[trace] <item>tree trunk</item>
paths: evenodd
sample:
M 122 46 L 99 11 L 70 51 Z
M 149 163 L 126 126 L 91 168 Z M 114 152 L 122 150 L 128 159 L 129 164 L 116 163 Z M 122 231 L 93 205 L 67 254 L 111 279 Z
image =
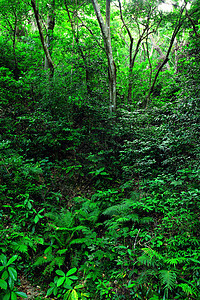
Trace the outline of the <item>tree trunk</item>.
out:
M 111 42 L 110 31 L 110 0 L 106 0 L 106 22 L 105 24 L 101 14 L 99 5 L 97 1 L 98 0 L 92 0 L 92 2 L 97 19 L 101 30 L 104 42 L 104 46 L 105 48 L 108 61 L 109 84 L 109 88 L 110 106 L 110 111 L 115 113 L 116 109 L 116 68 L 115 63 L 113 58 Z
M 157 45 L 154 38 L 152 34 L 149 35 L 152 43 L 153 47 L 159 54 L 160 55 L 159 60 L 164 60 L 165 58 L 165 56 L 162 51 L 160 47 L 158 46 L 160 45 Z M 170 67 L 168 61 L 166 64 L 167 69 L 170 70 Z
M 147 108 L 150 100 L 150 97 L 154 89 L 158 76 L 164 65 L 168 62 L 170 53 L 176 37 L 183 23 L 184 19 L 182 19 L 182 15 L 185 8 L 185 6 L 184 5 L 180 12 L 180 16 L 176 23 L 176 25 L 173 32 L 170 42 L 167 53 L 163 61 L 159 67 L 156 73 L 152 84 L 151 87 L 150 87 L 145 100 L 143 104 L 145 108 Z
M 46 42 L 48 50 L 51 56 L 52 52 L 52 49 L 53 33 L 55 25 L 55 15 L 54 11 L 55 7 L 55 0 L 53 0 L 50 5 L 49 11 L 47 19 L 47 33 Z M 48 59 L 46 55 L 45 56 L 45 70 L 51 69 L 51 66 Z
M 40 23 L 39 16 L 39 12 L 36 6 L 36 4 L 35 0 L 31 0 L 31 4 L 33 8 L 36 21 L 40 36 L 41 44 L 42 42 L 43 49 L 45 53 L 45 55 L 48 61 L 50 72 L 50 78 L 52 78 L 54 73 L 54 65 L 52 60 L 51 55 L 48 48 L 46 43 L 45 42 L 44 36 L 42 31 L 42 27 Z
M 85 74 L 86 85 L 87 91 L 90 95 L 92 91 L 91 90 L 89 82 L 90 76 L 89 70 L 86 58 L 82 49 L 80 45 L 78 33 L 78 16 L 77 19 L 77 31 L 75 28 L 75 23 L 73 19 L 71 17 L 69 9 L 67 3 L 67 1 L 66 0 L 64 1 L 65 7 L 67 12 L 71 27 L 74 41 L 76 42 L 78 49 L 79 52 L 84 64 Z

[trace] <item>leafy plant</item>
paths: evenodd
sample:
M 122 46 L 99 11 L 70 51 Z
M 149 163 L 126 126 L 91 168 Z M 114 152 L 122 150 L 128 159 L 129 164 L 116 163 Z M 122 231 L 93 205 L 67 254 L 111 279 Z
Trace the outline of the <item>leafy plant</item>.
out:
M 51 295 L 53 293 L 57 298 L 61 298 L 61 296 L 63 300 L 71 300 L 80 299 L 85 300 L 88 295 L 87 293 L 80 292 L 80 289 L 84 288 L 83 284 L 74 285 L 74 282 L 78 280 L 78 276 L 72 275 L 78 270 L 75 268 L 71 268 L 66 274 L 62 271 L 60 270 L 56 270 L 56 274 L 60 276 L 61 277 L 56 276 L 53 280 L 55 281 L 50 283 L 50 287 L 47 292 L 47 296 Z
M 0 291 L 0 295 L 2 300 L 7 300 L 11 299 L 12 300 L 17 300 L 17 296 L 19 296 L 22 298 L 28 298 L 26 294 L 22 292 L 19 292 L 16 287 L 15 284 L 17 280 L 17 270 L 16 270 L 14 262 L 17 260 L 18 256 L 16 255 L 12 256 L 8 261 L 6 255 L 2 254 L 0 256 L 0 264 L 1 262 L 0 271 L 0 275 L 1 277 L 0 282 L 0 286 L 1 290 Z

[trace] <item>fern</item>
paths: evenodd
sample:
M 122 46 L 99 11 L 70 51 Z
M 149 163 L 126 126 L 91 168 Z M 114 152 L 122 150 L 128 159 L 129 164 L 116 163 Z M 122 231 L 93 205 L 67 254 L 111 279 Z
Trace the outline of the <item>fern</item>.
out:
M 137 261 L 142 264 L 148 266 L 155 266 L 155 260 L 154 260 L 148 256 L 147 255 L 143 255 L 139 257 L 138 257 Z
M 171 271 L 172 270 L 163 270 L 159 271 L 159 277 L 161 281 L 161 283 L 166 287 L 164 288 L 169 289 L 171 290 L 175 287 L 176 283 L 176 273 Z
M 187 284 L 185 283 L 180 283 L 182 284 L 178 284 L 177 286 L 182 288 L 182 291 L 188 295 L 186 296 L 193 295 L 197 296 L 197 294 L 195 290 Z
M 151 248 L 142 248 L 142 249 L 144 252 L 146 254 L 151 258 L 155 257 L 160 260 L 164 260 L 164 257 L 156 251 Z
M 151 222 L 154 222 L 154 219 L 151 217 L 144 217 L 140 219 L 140 223 L 143 224 L 147 224 Z
M 129 207 L 124 206 L 123 204 L 118 204 L 120 205 L 115 205 L 110 207 L 106 209 L 103 213 L 105 215 L 111 216 L 111 217 L 115 215 L 119 215 L 124 212 L 127 211 L 128 211 Z
M 186 260 L 188 260 L 186 258 L 182 258 L 179 257 L 177 258 L 166 259 L 165 261 L 166 263 L 174 266 L 175 268 L 176 265 L 181 263 L 185 261 Z
M 63 209 L 60 214 L 51 212 L 45 214 L 46 217 L 50 218 L 53 222 L 55 226 L 60 227 L 72 227 L 74 222 L 74 218 L 70 212 L 71 211 L 65 210 Z

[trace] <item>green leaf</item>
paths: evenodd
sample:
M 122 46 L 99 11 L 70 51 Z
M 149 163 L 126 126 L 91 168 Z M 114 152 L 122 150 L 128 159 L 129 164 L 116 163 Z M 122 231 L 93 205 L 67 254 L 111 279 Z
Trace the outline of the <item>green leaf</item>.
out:
M 39 219 L 38 215 L 36 215 L 34 219 L 35 224 L 38 223 Z
M 65 252 L 69 250 L 67 249 L 61 249 L 63 250 L 59 250 L 58 249 L 57 254 L 61 255 L 65 253 Z
M 77 268 L 73 268 L 71 269 L 67 272 L 66 276 L 69 276 L 73 274 L 77 271 Z
M 7 264 L 7 266 L 13 263 L 18 257 L 18 255 L 14 255 L 14 256 L 10 258 Z
M 3 280 L 7 280 L 9 275 L 8 274 L 7 270 L 5 270 L 2 275 L 1 277 Z
M 74 276 L 70 276 L 69 279 L 73 280 L 77 280 L 78 278 L 79 277 L 72 275 Z
M 56 270 L 56 274 L 61 275 L 59 276 L 65 277 L 65 273 L 64 272 L 60 270 Z
M 54 289 L 54 287 L 52 287 L 48 289 L 47 292 L 46 296 L 47 296 L 51 295 Z
M 163 285 L 165 285 L 165 288 L 172 290 L 174 288 L 176 281 L 176 274 L 174 272 L 167 270 L 162 270 L 158 273 L 160 273 L 159 276 Z
M 57 287 L 61 286 L 65 280 L 65 277 L 62 277 L 58 279 L 57 283 Z
M 71 290 L 68 290 L 65 294 L 63 300 L 69 300 L 70 298 Z
M 79 284 L 75 286 L 74 289 L 79 289 L 84 287 L 84 285 L 83 284 Z
M 188 295 L 187 296 L 191 295 L 195 295 L 196 296 L 197 295 L 194 289 L 191 289 L 193 288 L 188 285 L 189 284 L 184 283 L 180 283 L 182 284 L 178 284 L 177 286 L 181 287 L 183 291 L 184 292 Z
M 11 278 L 15 281 L 17 280 L 17 272 L 14 268 L 10 267 L 8 267 L 8 271 Z
M 11 300 L 17 300 L 17 296 L 16 293 L 12 291 L 11 294 Z
M 3 296 L 3 300 L 9 300 L 10 298 L 10 292 L 8 292 Z
M 21 297 L 22 298 L 28 298 L 28 296 L 23 292 L 16 291 L 16 293 L 15 291 L 16 295 Z
M 70 285 L 74 282 L 71 280 L 67 277 L 66 276 L 65 285 L 72 286 Z
M 8 279 L 8 283 L 11 290 L 13 290 L 14 286 L 14 281 L 10 276 Z
M 78 300 L 78 292 L 77 294 L 76 290 L 73 289 L 71 293 L 71 299 L 74 300 Z
M 0 261 L 2 262 L 3 266 L 6 266 L 7 264 L 7 257 L 3 254 L 1 255 L 0 256 Z
M 2 279 L 0 279 L 0 287 L 1 289 L 5 289 L 6 291 L 7 287 L 7 282 Z

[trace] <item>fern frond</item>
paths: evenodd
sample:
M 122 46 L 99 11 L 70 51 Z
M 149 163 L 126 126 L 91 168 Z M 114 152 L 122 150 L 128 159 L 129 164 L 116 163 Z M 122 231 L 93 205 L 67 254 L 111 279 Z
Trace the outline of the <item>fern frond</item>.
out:
M 105 215 L 107 215 L 112 217 L 114 215 L 120 215 L 122 212 L 127 211 L 128 211 L 129 207 L 124 206 L 123 203 L 121 204 L 115 205 L 108 208 L 102 213 Z
M 164 257 L 156 251 L 151 248 L 142 248 L 142 249 L 144 252 L 146 254 L 151 258 L 155 257 L 159 259 L 160 260 L 164 260 Z
M 62 210 L 62 212 L 58 214 L 58 213 L 49 212 L 45 214 L 46 217 L 52 220 L 55 226 L 60 227 L 71 227 L 73 223 L 73 217 L 70 211 L 64 210 Z
M 138 262 L 144 265 L 149 266 L 155 266 L 155 260 L 150 257 L 146 255 L 143 255 L 137 258 L 137 260 Z
M 171 271 L 172 270 L 161 270 L 160 272 L 159 270 L 159 275 L 161 282 L 165 287 L 166 289 L 170 289 L 171 290 L 175 287 L 176 281 L 176 273 Z
M 142 224 L 146 224 L 147 222 L 147 224 L 151 222 L 154 222 L 154 219 L 151 217 L 143 217 L 142 219 L 141 217 L 140 223 Z
M 128 214 L 130 215 L 126 215 L 121 217 L 116 220 L 116 222 L 126 222 L 131 221 L 135 222 L 139 221 L 139 216 L 136 214 Z
M 179 257 L 177 258 L 166 259 L 165 262 L 168 264 L 175 266 L 178 264 L 180 264 L 184 261 L 188 259 L 181 257 L 183 258 Z
M 186 283 L 182 283 L 177 285 L 177 286 L 181 287 L 183 292 L 187 294 L 187 296 L 192 295 L 198 296 L 197 295 L 197 294 L 195 290 L 187 284 Z
M 147 282 L 147 278 L 149 283 L 151 281 L 150 279 L 151 277 L 155 277 L 157 274 L 155 270 L 156 269 L 149 269 L 147 270 L 146 270 L 140 273 L 139 277 L 136 280 L 137 284 L 141 285 L 142 284 Z

